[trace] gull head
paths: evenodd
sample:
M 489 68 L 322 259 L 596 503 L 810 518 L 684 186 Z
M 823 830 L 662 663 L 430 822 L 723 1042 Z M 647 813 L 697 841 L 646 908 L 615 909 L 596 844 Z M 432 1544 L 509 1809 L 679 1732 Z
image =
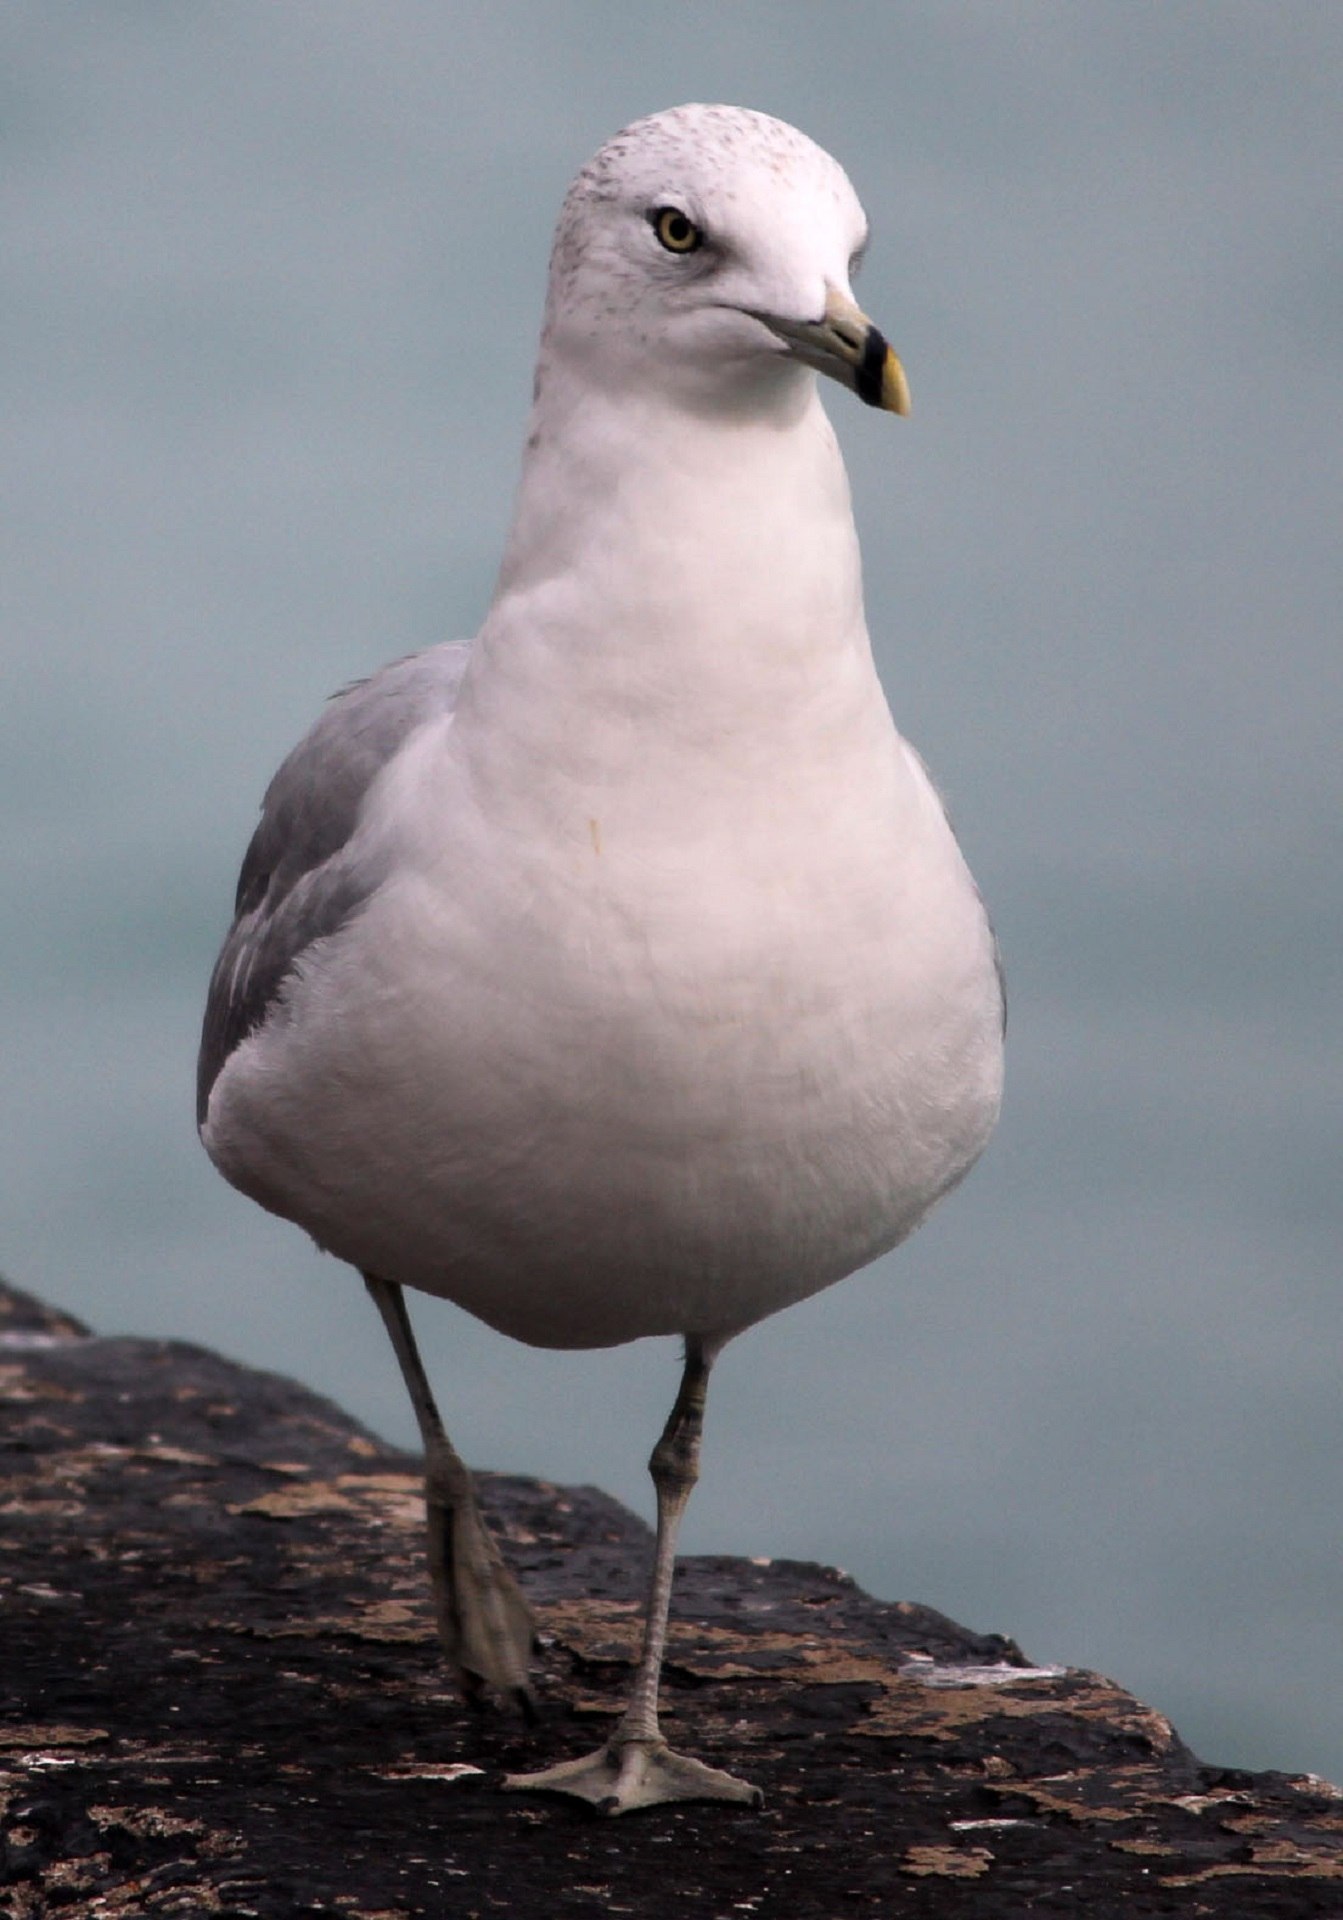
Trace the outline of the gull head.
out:
M 816 372 L 832 377 L 870 404 L 901 414 L 909 412 L 909 393 L 899 360 L 853 298 L 851 282 L 867 242 L 867 220 L 845 172 L 833 158 L 792 126 L 756 111 L 720 105 L 686 105 L 636 121 L 606 143 L 583 168 L 565 198 L 553 248 L 540 379 L 559 366 L 583 381 L 701 409 L 749 411 L 788 406 Z

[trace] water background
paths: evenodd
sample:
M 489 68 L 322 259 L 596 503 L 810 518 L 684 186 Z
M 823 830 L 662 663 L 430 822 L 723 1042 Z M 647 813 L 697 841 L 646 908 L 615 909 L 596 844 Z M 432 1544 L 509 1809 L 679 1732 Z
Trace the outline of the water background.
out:
M 759 5 L 470 4 L 82 5 L 33 0 L 0 18 L 0 257 L 6 337 L 0 446 L 0 1268 L 105 1330 L 186 1337 L 304 1378 L 395 1439 L 413 1438 L 394 1362 L 357 1280 L 223 1186 L 194 1141 L 191 1080 L 202 996 L 264 780 L 331 689 L 385 659 L 479 624 L 510 510 L 553 215 L 574 168 L 624 120 L 685 98 L 728 98 L 794 119 L 847 163 L 875 225 L 860 295 L 906 358 L 917 412 L 902 424 L 830 395 L 854 481 L 875 643 L 898 719 L 940 779 L 1005 945 L 1012 996 L 1008 1103 L 998 1140 L 967 1186 L 895 1257 L 744 1337 L 721 1361 L 686 1547 L 837 1561 L 870 1587 L 1018 1637 L 1033 1658 L 1097 1665 L 1161 1708 L 1208 1759 L 1343 1775 L 1340 1045 L 1340 412 L 1343 11 L 1327 5 Z M 516 1348 L 439 1302 L 413 1303 L 452 1432 L 478 1463 L 597 1483 L 648 1512 L 644 1463 L 675 1386 L 672 1343 L 563 1357 Z

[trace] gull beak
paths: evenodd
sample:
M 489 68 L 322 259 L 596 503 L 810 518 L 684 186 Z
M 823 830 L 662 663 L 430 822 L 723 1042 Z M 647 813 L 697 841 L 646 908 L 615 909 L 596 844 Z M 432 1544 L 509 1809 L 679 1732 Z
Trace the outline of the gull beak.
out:
M 795 358 L 853 390 L 867 404 L 907 417 L 910 411 L 910 394 L 903 366 L 881 332 L 847 295 L 830 285 L 827 294 L 823 319 L 815 322 L 799 322 L 763 313 L 754 315 L 789 345 Z

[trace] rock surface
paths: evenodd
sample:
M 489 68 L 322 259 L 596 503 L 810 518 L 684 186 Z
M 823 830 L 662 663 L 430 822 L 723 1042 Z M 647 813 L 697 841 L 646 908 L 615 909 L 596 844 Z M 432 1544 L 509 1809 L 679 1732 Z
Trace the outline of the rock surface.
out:
M 644 1920 L 835 1920 L 850 1913 L 1011 1920 L 1018 1916 L 1343 1916 L 1343 1796 L 1318 1780 L 1223 1770 L 1198 1762 L 1161 1717 L 1094 1673 L 1031 1666 L 1011 1641 L 971 1634 L 925 1607 L 875 1602 L 840 1573 L 812 1565 L 699 1557 L 681 1563 L 664 1695 L 669 1731 L 688 1749 L 765 1787 L 764 1812 L 689 1805 L 604 1821 L 572 1802 L 502 1794 L 497 1777 L 595 1746 L 610 1724 L 633 1657 L 650 1537 L 640 1522 L 597 1491 L 482 1475 L 486 1505 L 542 1621 L 540 1725 L 468 1712 L 441 1671 L 427 1603 L 417 1465 L 299 1386 L 182 1344 L 90 1336 L 70 1317 L 0 1286 L 1 1589 L 0 1910 L 7 1916 L 321 1916 L 326 1920 L 632 1915 Z

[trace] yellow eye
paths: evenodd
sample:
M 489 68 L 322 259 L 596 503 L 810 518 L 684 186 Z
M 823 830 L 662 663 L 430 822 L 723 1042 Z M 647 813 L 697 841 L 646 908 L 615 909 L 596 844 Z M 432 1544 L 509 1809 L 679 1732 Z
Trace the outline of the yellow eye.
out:
M 687 254 L 699 248 L 704 240 L 704 232 L 679 208 L 667 206 L 654 210 L 650 217 L 658 241 L 666 250 L 680 254 Z

